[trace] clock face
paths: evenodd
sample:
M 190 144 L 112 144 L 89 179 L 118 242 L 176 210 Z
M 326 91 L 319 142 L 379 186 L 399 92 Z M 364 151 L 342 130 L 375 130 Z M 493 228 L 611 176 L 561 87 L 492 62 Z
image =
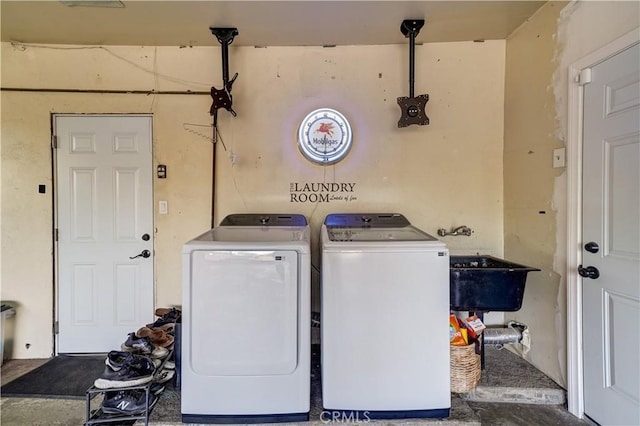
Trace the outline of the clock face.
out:
M 348 121 L 341 113 L 335 110 L 327 108 L 322 108 L 313 111 L 306 116 L 301 123 L 298 132 L 298 145 L 303 155 L 308 159 L 313 162 L 324 165 L 328 165 L 336 163 L 344 158 L 350 149 L 352 141 L 352 132 Z

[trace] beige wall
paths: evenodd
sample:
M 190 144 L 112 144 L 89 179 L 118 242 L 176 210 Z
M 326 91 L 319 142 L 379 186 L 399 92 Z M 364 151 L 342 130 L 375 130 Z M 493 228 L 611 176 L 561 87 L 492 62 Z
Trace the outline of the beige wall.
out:
M 504 315 L 508 318 L 528 324 L 531 338 L 531 350 L 525 357 L 559 383 L 564 383 L 564 359 L 558 349 L 564 347 L 565 301 L 562 283 L 562 264 L 555 270 L 554 259 L 559 221 L 563 221 L 563 209 L 554 204 L 553 196 L 555 178 L 565 172 L 563 168 L 552 169 L 552 151 L 563 144 L 555 138 L 557 126 L 554 95 L 551 79 L 557 65 L 554 57 L 556 50 L 555 36 L 558 17 L 565 3 L 553 2 L 542 7 L 531 19 L 508 38 L 507 43 L 505 91 L 505 144 L 504 148 L 505 226 L 505 255 L 508 259 L 541 269 L 541 271 L 528 274 L 523 305 L 520 311 Z M 517 346 L 521 353 L 525 348 Z
M 313 263 L 318 267 L 317 234 L 325 215 L 332 212 L 397 211 L 406 215 L 414 224 L 435 235 L 437 228 L 466 224 L 475 230 L 472 237 L 447 237 L 452 253 L 486 253 L 501 256 L 503 245 L 503 129 L 505 41 L 424 44 L 416 47 L 416 94 L 430 93 L 427 109 L 432 125 L 398 129 L 396 124 L 401 112 L 394 99 L 408 95 L 408 46 L 249 48 L 230 48 L 230 70 L 240 74 L 233 91 L 237 119 L 221 110 L 220 129 L 226 149 L 217 144 L 216 222 L 233 212 L 288 212 L 305 214 L 311 221 L 314 237 Z M 17 303 L 15 358 L 48 357 L 53 351 L 51 330 L 54 313 L 52 221 L 52 176 L 50 142 L 50 113 L 152 113 L 154 117 L 154 164 L 168 165 L 168 180 L 154 179 L 154 200 L 168 200 L 169 215 L 156 215 L 156 305 L 181 304 L 181 244 L 209 227 L 211 198 L 211 142 L 193 131 L 210 135 L 210 128 L 193 126 L 210 124 L 208 96 L 43 93 L 1 92 L 1 126 L 2 244 L 1 299 Z M 2 44 L 2 87 L 207 91 L 212 84 L 220 85 L 219 48 L 123 47 L 66 49 Z M 308 111 L 323 106 L 337 108 L 351 120 L 355 141 L 349 156 L 336 166 L 316 166 L 303 159 L 294 143 L 297 124 Z M 313 204 L 291 202 L 290 183 L 353 182 L 356 200 Z M 47 184 L 47 194 L 38 194 L 38 184 Z
M 566 258 L 566 168 L 552 168 L 553 150 L 564 146 L 567 124 L 567 71 L 569 65 L 584 56 L 638 26 L 640 14 L 637 2 L 549 2 L 508 38 L 506 52 L 504 178 L 505 185 L 504 248 L 505 257 L 538 267 L 543 271 L 529 274 L 523 306 L 520 311 L 504 315 L 507 320 L 513 319 L 529 325 L 531 337 L 531 351 L 524 354 L 525 358 L 561 385 L 566 386 L 566 282 L 565 278 Z M 523 347 L 517 349 L 523 354 Z

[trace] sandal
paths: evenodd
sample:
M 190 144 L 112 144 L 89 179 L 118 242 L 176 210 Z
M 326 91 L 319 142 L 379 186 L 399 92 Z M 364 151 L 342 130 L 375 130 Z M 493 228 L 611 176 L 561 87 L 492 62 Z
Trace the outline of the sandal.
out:
M 171 346 L 174 342 L 174 337 L 163 330 L 159 328 L 142 327 L 135 333 L 138 338 L 146 337 L 150 339 L 155 346 L 166 347 L 164 348 Z

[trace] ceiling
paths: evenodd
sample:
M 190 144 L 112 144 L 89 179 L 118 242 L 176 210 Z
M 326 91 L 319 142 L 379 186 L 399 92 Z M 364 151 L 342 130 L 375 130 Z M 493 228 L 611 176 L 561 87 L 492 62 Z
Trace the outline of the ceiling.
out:
M 234 46 L 303 46 L 403 44 L 407 40 L 399 30 L 403 19 L 425 19 L 426 23 L 416 38 L 416 43 L 504 39 L 546 2 L 542 1 L 319 1 L 174 1 L 128 0 L 93 3 L 101 6 L 68 6 L 59 1 L 13 1 L 1 0 L 0 5 L 0 32 L 2 42 L 91 45 L 186 46 L 218 46 L 218 42 L 209 30 L 209 26 L 238 28 L 239 34 L 233 41 Z M 121 7 L 103 7 L 114 4 Z

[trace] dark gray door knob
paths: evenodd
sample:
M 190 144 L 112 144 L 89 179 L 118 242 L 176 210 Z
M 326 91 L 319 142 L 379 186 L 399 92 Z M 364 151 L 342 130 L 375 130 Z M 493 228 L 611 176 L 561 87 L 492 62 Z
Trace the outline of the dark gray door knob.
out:
M 128 258 L 130 259 L 134 259 L 139 257 L 148 258 L 151 256 L 151 252 L 148 250 L 143 250 L 142 252 L 135 256 L 131 257 Z
M 578 270 L 579 275 L 583 277 L 593 279 L 597 279 L 600 275 L 599 271 L 596 267 L 592 266 L 588 266 L 585 268 L 582 267 L 582 265 L 579 265 Z
M 599 247 L 597 243 L 595 242 L 589 242 L 584 245 L 585 250 L 591 253 L 598 253 L 599 249 Z

